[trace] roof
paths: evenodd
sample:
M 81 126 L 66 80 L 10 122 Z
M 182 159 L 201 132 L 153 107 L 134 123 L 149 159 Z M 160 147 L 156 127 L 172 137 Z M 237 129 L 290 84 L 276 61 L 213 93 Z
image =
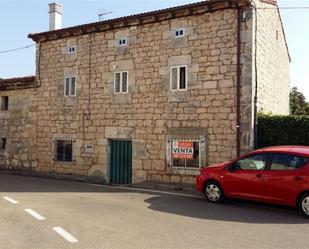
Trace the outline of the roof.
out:
M 0 79 L 0 90 L 12 90 L 30 88 L 34 86 L 35 86 L 35 76 L 27 76 L 23 77 L 15 78 L 4 79 Z
M 251 0 L 209 0 L 190 4 L 143 13 L 97 22 L 75 26 L 56 30 L 38 33 L 32 33 L 27 36 L 36 42 L 48 40 L 53 40 L 62 38 L 67 37 L 74 36 L 96 32 L 109 30 L 117 28 L 129 27 L 130 26 L 156 22 L 170 19 L 180 17 L 203 13 L 223 9 L 230 8 L 234 8 L 238 6 L 243 6 L 249 4 Z
M 283 146 L 276 146 L 264 148 L 260 149 L 254 152 L 281 152 L 301 154 L 304 155 L 309 156 L 309 146 L 304 146 L 290 145 L 287 145 Z
M 262 2 L 270 4 L 275 5 L 277 6 L 278 2 L 277 4 L 277 0 L 259 0 Z

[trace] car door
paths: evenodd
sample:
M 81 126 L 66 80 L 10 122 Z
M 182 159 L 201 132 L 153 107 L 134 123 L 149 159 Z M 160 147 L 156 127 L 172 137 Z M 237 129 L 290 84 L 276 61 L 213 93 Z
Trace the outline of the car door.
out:
M 264 176 L 264 171 L 266 167 L 269 158 L 268 154 L 262 153 L 247 156 L 242 158 L 235 162 L 230 165 L 229 170 L 226 170 L 223 179 L 224 188 L 227 196 L 233 197 L 237 197 L 256 200 L 260 198 L 261 194 L 261 189 L 263 184 Z
M 302 168 L 309 160 L 305 158 L 298 156 L 290 154 L 278 153 L 274 153 L 271 157 L 270 169 L 264 172 L 264 181 L 263 196 L 266 201 L 269 201 L 282 204 L 294 205 L 297 196 L 302 190 L 302 186 L 306 177 L 306 173 Z

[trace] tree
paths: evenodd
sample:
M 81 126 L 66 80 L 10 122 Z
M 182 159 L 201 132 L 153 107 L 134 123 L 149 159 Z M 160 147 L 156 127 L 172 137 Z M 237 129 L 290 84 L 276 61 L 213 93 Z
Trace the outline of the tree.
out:
M 305 101 L 307 100 L 306 99 L 303 93 L 300 92 L 297 87 L 293 87 L 290 92 L 290 106 L 291 114 L 294 115 L 309 115 L 309 103 Z

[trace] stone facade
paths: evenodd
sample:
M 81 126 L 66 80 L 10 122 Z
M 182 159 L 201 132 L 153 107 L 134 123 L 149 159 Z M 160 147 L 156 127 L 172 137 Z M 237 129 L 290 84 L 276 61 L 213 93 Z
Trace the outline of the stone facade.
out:
M 34 90 L 30 89 L 24 89 L 22 90 L 0 91 L 0 97 L 8 97 L 8 110 L 0 110 L 0 140 L 5 139 L 3 146 L 0 150 L 0 167 L 3 168 L 13 170 L 21 168 L 26 170 L 37 169 L 37 163 L 35 155 L 35 141 L 36 137 L 35 128 L 35 111 L 33 108 Z
M 29 137 L 34 145 L 29 144 L 28 153 L 29 164 L 21 163 L 17 166 L 25 167 L 29 165 L 39 172 L 51 172 L 99 177 L 109 182 L 109 176 L 111 151 L 110 144 L 111 140 L 132 140 L 133 148 L 132 154 L 133 182 L 153 180 L 172 182 L 194 183 L 198 168 L 180 168 L 171 166 L 171 142 L 178 140 L 197 141 L 199 148 L 199 166 L 230 160 L 237 155 L 236 93 L 237 89 L 237 9 L 224 9 L 211 12 L 202 12 L 198 14 L 182 16 L 147 23 L 109 29 L 105 31 L 70 36 L 39 42 L 37 46 L 37 79 L 41 86 L 33 90 L 25 90 L 29 99 L 22 97 L 25 92 L 17 91 L 11 93 L 18 96 L 15 101 L 17 107 L 27 111 L 20 111 L 20 116 L 14 114 L 14 119 L 22 121 L 25 129 L 30 129 L 24 134 L 25 142 Z M 252 148 L 253 110 L 253 18 L 241 20 L 241 110 L 242 152 Z M 68 140 L 72 142 L 74 160 L 67 162 L 54 161 L 56 140 Z M 187 90 L 171 91 L 171 68 L 177 66 L 185 66 L 187 74 Z M 128 72 L 128 93 L 115 93 L 114 85 L 116 72 Z M 76 96 L 64 97 L 66 77 L 75 77 Z M 185 36 L 175 39 L 174 32 L 179 28 L 185 29 Z M 117 46 L 117 40 L 127 37 L 127 46 Z M 69 55 L 66 49 L 73 45 L 77 51 Z M 4 123 L 12 132 L 16 129 L 12 123 Z M 261 53 L 257 60 L 262 61 L 268 56 Z M 269 98 L 261 92 L 259 98 Z M 268 100 L 260 100 L 264 105 L 268 105 Z M 7 161 L 6 165 L 11 165 L 13 161 Z M 12 157 L 16 157 L 16 153 L 12 151 Z M 281 71 L 287 68 L 276 68 Z M 92 150 L 86 149 L 89 144 Z M 7 122 L 0 117 L 1 122 Z M 7 133 L 10 138 L 12 133 Z
M 289 106 L 289 98 L 290 86 L 289 69 L 290 57 L 286 42 L 285 34 L 282 26 L 282 22 L 279 11 L 275 8 L 269 10 L 269 4 L 257 0 L 255 4 L 258 9 L 257 14 L 257 52 L 256 50 L 257 58 L 257 79 L 258 83 L 257 96 L 257 103 L 258 111 L 269 113 L 287 115 L 290 113 Z

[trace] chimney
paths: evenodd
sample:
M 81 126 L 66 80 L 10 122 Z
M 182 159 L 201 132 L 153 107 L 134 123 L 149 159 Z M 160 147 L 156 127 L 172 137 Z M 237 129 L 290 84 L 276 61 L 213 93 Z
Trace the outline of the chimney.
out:
M 54 2 L 49 4 L 49 29 L 50 31 L 63 28 L 62 27 L 62 5 L 58 3 Z

